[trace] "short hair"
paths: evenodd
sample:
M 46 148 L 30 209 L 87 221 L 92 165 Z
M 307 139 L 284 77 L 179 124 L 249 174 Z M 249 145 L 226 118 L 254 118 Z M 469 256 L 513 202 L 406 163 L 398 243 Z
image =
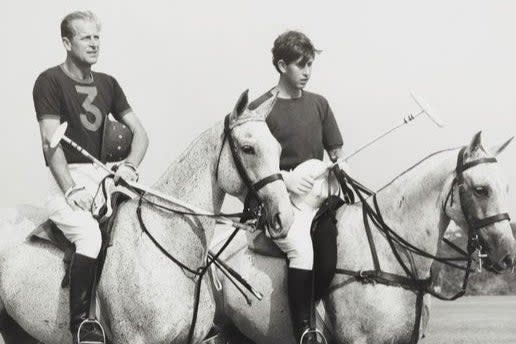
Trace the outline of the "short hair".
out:
M 73 20 L 79 20 L 94 21 L 100 29 L 101 24 L 97 16 L 93 12 L 89 11 L 75 11 L 65 16 L 61 22 L 61 27 L 60 25 L 61 33 L 61 37 L 66 37 L 70 39 L 74 37 L 76 33 L 72 25 Z
M 309 59 L 313 59 L 316 55 L 322 51 L 316 49 L 309 38 L 304 34 L 298 31 L 291 30 L 283 33 L 276 38 L 272 50 L 273 58 L 272 62 L 278 72 L 281 72 L 278 66 L 278 62 L 282 59 L 285 63 L 289 64 L 297 60 L 301 57 L 304 59 L 301 62 L 303 65 L 307 63 Z

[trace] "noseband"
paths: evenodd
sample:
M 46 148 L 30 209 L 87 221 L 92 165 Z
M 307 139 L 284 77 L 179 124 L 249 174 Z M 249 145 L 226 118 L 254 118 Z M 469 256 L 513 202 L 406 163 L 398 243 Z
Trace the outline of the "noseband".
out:
M 239 175 L 242 179 L 249 192 L 247 199 L 251 197 L 260 202 L 260 212 L 263 207 L 263 203 L 258 193 L 258 191 L 268 184 L 278 180 L 283 180 L 281 173 L 272 174 L 254 183 L 253 183 L 244 167 L 241 159 L 238 153 L 238 148 L 232 135 L 232 131 L 235 127 L 246 122 L 237 123 L 231 126 L 230 123 L 230 113 L 225 117 L 224 124 L 224 135 L 216 166 L 215 176 L 218 181 L 218 171 L 223 148 L 227 139 L 235 165 Z M 259 119 L 260 122 L 265 120 Z

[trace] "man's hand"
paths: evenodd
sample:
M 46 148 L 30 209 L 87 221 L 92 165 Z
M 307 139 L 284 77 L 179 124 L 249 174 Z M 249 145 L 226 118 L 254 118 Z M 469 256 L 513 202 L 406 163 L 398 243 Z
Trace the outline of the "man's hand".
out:
M 91 194 L 87 191 L 86 191 L 85 187 L 79 187 L 75 186 L 66 191 L 65 198 L 67 202 L 73 210 L 79 210 L 90 211 L 92 202 L 93 202 L 93 198 Z
M 137 181 L 139 176 L 136 168 L 134 165 L 127 162 L 123 162 L 117 166 L 117 169 L 114 175 L 114 179 L 115 185 L 117 185 L 121 179 L 127 182 L 136 181 Z
M 304 175 L 300 173 L 295 170 L 290 172 L 282 171 L 283 178 L 288 191 L 297 194 L 302 194 L 306 193 L 312 189 L 315 180 L 312 176 L 308 175 Z

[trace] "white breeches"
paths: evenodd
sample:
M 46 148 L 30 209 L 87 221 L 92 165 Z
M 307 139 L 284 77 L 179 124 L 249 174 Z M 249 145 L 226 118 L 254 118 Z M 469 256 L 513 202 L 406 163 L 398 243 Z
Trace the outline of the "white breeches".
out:
M 286 237 L 281 239 L 274 240 L 277 246 L 287 255 L 289 262 L 289 267 L 299 269 L 308 270 L 312 270 L 314 257 L 311 237 L 310 232 L 312 221 L 317 211 L 318 210 L 311 207 L 302 205 L 298 207 L 294 206 L 294 220 Z
M 314 183 L 310 191 L 302 195 L 290 194 L 290 198 L 293 205 L 294 213 L 294 220 L 286 237 L 282 239 L 274 240 L 277 245 L 287 256 L 289 260 L 289 267 L 299 269 L 308 270 L 312 270 L 314 257 L 313 248 L 310 231 L 313 219 L 318 209 L 329 194 L 337 194 L 340 189 L 336 178 L 332 175 L 328 178 L 328 167 L 330 163 L 321 161 L 316 159 L 310 159 L 301 164 L 295 169 L 295 173 L 309 175 L 315 178 Z M 293 173 L 291 171 L 286 173 Z
M 48 217 L 55 223 L 65 236 L 69 240 L 76 246 L 76 252 L 91 258 L 97 258 L 101 247 L 102 242 L 101 235 L 98 223 L 89 211 L 77 210 L 73 210 L 66 201 L 63 193 L 52 175 L 51 171 L 48 169 L 50 182 L 49 194 L 45 207 L 48 213 Z M 72 177 L 77 186 L 84 186 L 91 195 L 95 195 L 100 181 L 106 174 L 103 170 L 91 164 L 69 164 L 68 166 Z

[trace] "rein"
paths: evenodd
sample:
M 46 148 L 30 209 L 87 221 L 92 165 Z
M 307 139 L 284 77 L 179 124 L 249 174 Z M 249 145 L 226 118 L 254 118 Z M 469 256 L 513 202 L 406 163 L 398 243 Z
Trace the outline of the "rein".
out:
M 410 343 L 415 344 L 419 341 L 419 337 L 424 295 L 428 293 L 441 300 L 450 301 L 457 299 L 465 294 L 467 287 L 474 253 L 478 250 L 481 262 L 482 256 L 482 239 L 479 232 L 480 228 L 498 222 L 511 219 L 507 213 L 499 214 L 481 219 L 476 218 L 466 209 L 466 193 L 463 172 L 468 169 L 480 164 L 493 163 L 497 162 L 496 158 L 482 158 L 464 163 L 465 146 L 460 151 L 457 159 L 456 176 L 453 182 L 449 193 L 445 200 L 444 208 L 453 192 L 454 185 L 458 185 L 461 208 L 469 228 L 467 252 L 443 238 L 446 243 L 460 253 L 463 257 L 440 257 L 429 253 L 415 246 L 404 239 L 385 223 L 378 205 L 376 194 L 352 178 L 344 172 L 335 168 L 334 172 L 341 185 L 349 184 L 358 196 L 362 204 L 363 221 L 370 248 L 374 269 L 357 271 L 346 269 L 336 268 L 336 274 L 348 275 L 363 283 L 379 283 L 389 286 L 399 287 L 416 292 L 416 299 L 415 322 L 411 337 Z M 447 297 L 431 289 L 432 277 L 421 279 L 417 276 L 417 271 L 413 271 L 403 260 L 397 247 L 398 246 L 408 251 L 410 261 L 413 262 L 413 254 L 435 260 L 458 269 L 464 270 L 465 274 L 461 290 L 451 297 Z M 382 271 L 371 230 L 370 221 L 374 224 L 376 228 L 384 234 L 397 261 L 405 272 L 405 276 Z M 366 199 L 372 195 L 374 209 L 369 205 Z M 459 265 L 454 261 L 466 261 L 466 267 Z
M 207 255 L 207 263 L 203 266 L 192 268 L 182 262 L 167 251 L 150 232 L 144 222 L 142 215 L 142 205 L 144 201 L 151 205 L 160 209 L 170 211 L 182 215 L 187 215 L 209 217 L 232 217 L 246 215 L 246 212 L 242 213 L 226 214 L 214 214 L 179 210 L 167 207 L 148 200 L 142 195 L 139 199 L 136 212 L 139 223 L 142 230 L 160 251 L 164 255 L 182 269 L 193 274 L 196 278 L 194 296 L 194 301 L 192 319 L 188 335 L 187 343 L 193 343 L 194 335 L 198 312 L 202 281 L 206 273 L 213 263 L 216 263 L 220 256 L 229 245 L 241 228 L 235 224 L 236 227 L 218 251 L 214 254 Z M 223 148 L 227 139 L 230 146 L 233 160 L 237 169 L 239 175 L 252 196 L 260 202 L 260 213 L 263 208 L 263 203 L 258 193 L 258 191 L 266 185 L 275 181 L 284 179 L 280 173 L 273 174 L 253 183 L 249 177 L 238 154 L 238 148 L 232 136 L 232 132 L 233 128 L 248 121 L 243 121 L 237 122 L 230 126 L 230 115 L 226 115 L 224 123 L 224 135 L 216 166 L 215 176 L 218 181 L 218 171 Z

